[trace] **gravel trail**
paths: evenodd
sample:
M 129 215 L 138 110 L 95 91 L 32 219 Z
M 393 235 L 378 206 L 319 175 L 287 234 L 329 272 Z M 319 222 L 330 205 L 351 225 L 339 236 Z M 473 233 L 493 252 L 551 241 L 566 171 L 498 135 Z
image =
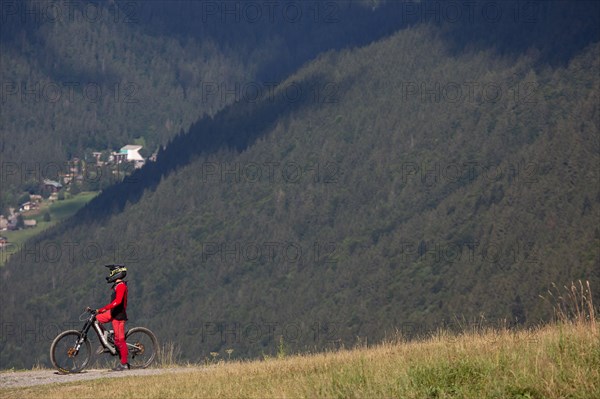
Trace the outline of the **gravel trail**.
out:
M 85 370 L 81 373 L 69 374 L 61 374 L 54 370 L 16 371 L 4 371 L 0 372 L 0 388 L 14 388 L 57 383 L 61 383 L 96 379 L 103 378 L 117 378 L 129 376 L 140 376 L 172 373 L 189 372 L 201 370 L 199 367 L 178 367 L 174 368 L 157 368 L 141 369 L 118 372 L 114 372 L 106 369 L 95 369 Z

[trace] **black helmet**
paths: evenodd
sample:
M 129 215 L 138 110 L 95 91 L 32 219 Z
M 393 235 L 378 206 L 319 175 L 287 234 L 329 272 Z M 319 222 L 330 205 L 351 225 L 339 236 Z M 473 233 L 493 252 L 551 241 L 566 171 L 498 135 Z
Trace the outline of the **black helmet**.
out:
M 108 265 L 105 265 L 105 267 L 109 268 L 110 272 L 108 277 L 106 277 L 107 283 L 113 283 L 118 279 L 122 279 L 126 277 L 127 271 L 127 270 L 124 265 L 120 264 L 112 264 Z

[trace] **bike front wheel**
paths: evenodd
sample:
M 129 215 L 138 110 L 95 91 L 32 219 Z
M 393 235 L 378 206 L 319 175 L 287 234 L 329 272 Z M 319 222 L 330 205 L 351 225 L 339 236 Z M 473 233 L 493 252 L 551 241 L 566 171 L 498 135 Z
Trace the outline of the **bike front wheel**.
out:
M 74 330 L 69 330 L 63 332 L 56 337 L 52 343 L 50 349 L 50 358 L 53 365 L 62 373 L 77 373 L 83 370 L 88 364 L 91 358 L 91 345 L 89 341 L 83 338 L 81 332 Z
M 159 350 L 157 338 L 149 329 L 142 327 L 135 327 L 128 331 L 126 335 L 126 340 L 128 351 L 129 365 L 130 363 L 131 368 L 146 368 L 153 362 L 157 355 Z

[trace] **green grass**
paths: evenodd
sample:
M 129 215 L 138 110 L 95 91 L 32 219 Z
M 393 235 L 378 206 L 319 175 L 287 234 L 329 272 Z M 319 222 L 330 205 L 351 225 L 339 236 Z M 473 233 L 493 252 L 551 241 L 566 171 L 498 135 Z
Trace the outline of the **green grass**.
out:
M 33 219 L 37 221 L 37 226 L 33 228 L 28 228 L 15 231 L 7 231 L 0 233 L 4 236 L 7 237 L 10 243 L 14 244 L 14 246 L 9 246 L 4 252 L 0 254 L 0 266 L 3 266 L 11 254 L 17 251 L 28 240 L 32 238 L 63 220 L 73 215 L 82 207 L 99 193 L 95 192 L 83 192 L 75 196 L 61 201 L 57 201 L 48 206 L 42 206 L 36 213 L 29 217 L 25 216 L 25 219 Z M 43 221 L 43 216 L 46 211 L 50 212 L 51 220 L 48 222 Z
M 443 333 L 418 342 L 405 342 L 401 339 L 367 348 L 363 347 L 327 353 L 300 355 L 253 361 L 223 361 L 198 369 L 172 374 L 105 379 L 23 388 L 1 389 L 0 398 L 111 398 L 118 392 L 118 398 L 298 398 L 487 398 L 494 399 L 517 398 L 600 398 L 600 335 L 595 322 L 563 323 L 545 326 L 533 331 L 490 330 L 484 332 L 455 335 Z
M 53 204 L 50 207 L 51 218 L 54 220 L 62 220 L 69 217 L 73 215 L 82 207 L 94 197 L 99 193 L 96 192 L 83 192 L 71 198 L 61 201 L 57 201 Z

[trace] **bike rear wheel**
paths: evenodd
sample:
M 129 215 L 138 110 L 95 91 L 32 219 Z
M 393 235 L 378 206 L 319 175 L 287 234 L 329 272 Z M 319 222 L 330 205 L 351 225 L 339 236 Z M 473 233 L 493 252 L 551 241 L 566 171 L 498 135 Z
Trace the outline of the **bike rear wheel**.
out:
M 136 327 L 129 330 L 126 334 L 126 339 L 128 351 L 128 360 L 131 368 L 146 368 L 153 362 L 157 355 L 159 350 L 157 338 L 149 329 L 142 327 Z
M 74 330 L 69 330 L 63 332 L 56 337 L 52 343 L 50 349 L 50 358 L 53 365 L 62 373 L 77 373 L 83 370 L 88 364 L 91 358 L 91 345 L 89 341 L 82 338 L 81 332 Z

